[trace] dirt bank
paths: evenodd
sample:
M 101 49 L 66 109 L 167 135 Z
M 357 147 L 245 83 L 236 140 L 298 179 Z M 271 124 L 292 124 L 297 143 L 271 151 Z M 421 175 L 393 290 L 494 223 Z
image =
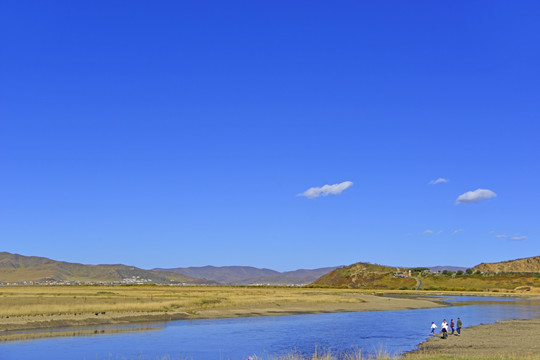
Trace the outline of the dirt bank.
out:
M 404 354 L 403 359 L 424 359 L 442 357 L 477 359 L 487 358 L 496 359 L 540 359 L 540 318 L 529 320 L 515 320 L 503 321 L 488 325 L 481 325 L 463 329 L 461 336 L 450 336 L 446 339 L 441 339 L 440 335 L 431 338 L 418 346 L 418 350 Z

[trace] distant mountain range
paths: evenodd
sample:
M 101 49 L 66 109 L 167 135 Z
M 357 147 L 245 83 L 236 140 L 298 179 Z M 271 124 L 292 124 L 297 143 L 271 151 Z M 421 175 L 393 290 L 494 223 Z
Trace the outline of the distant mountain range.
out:
M 159 268 L 154 270 L 177 273 L 182 275 L 210 280 L 226 285 L 252 285 L 256 284 L 267 285 L 294 285 L 309 284 L 313 282 L 323 275 L 332 271 L 338 267 L 329 267 L 314 269 L 301 269 L 293 271 L 281 272 L 269 269 L 244 266 L 224 266 L 222 267 L 208 266 L 202 267 L 193 267 L 165 269 Z
M 136 283 L 177 284 L 215 284 L 215 282 L 191 277 L 176 273 L 140 269 L 136 267 L 123 265 L 88 265 L 52 260 L 44 257 L 26 256 L 4 252 L 0 252 L 0 283 L 22 282 L 53 283 L 123 283 L 127 284 Z
M 464 271 L 468 268 L 467 267 L 451 266 L 433 266 L 427 268 L 432 272 L 441 272 L 445 270 L 456 272 L 462 270 L 460 271 Z
M 89 265 L 52 260 L 47 258 L 34 256 L 26 256 L 4 252 L 0 252 L 0 283 L 41 283 L 46 284 L 84 283 L 135 284 L 198 284 L 249 285 L 255 284 L 272 285 L 298 285 L 311 283 L 321 276 L 337 268 L 332 267 L 310 270 L 297 270 L 282 273 L 274 270 L 243 266 L 235 266 L 215 267 L 211 266 L 183 268 L 146 270 L 131 266 L 119 264 L 113 265 Z
M 407 288 L 412 286 L 415 282 L 410 278 L 395 275 L 404 272 L 409 268 L 385 266 L 367 263 L 357 263 L 349 266 L 312 269 L 301 269 L 293 271 L 281 272 L 269 269 L 244 266 L 229 266 L 217 267 L 213 266 L 195 267 L 160 268 L 146 270 L 131 266 L 119 264 L 113 265 L 89 265 L 52 260 L 44 257 L 29 256 L 0 252 L 0 283 L 47 283 L 51 284 L 76 283 L 142 284 L 172 284 L 271 285 L 299 285 L 315 283 L 321 285 L 335 286 L 354 285 L 354 287 Z M 495 263 L 483 263 L 474 267 L 473 271 L 515 273 L 540 273 L 540 256 Z M 463 267 L 449 266 L 435 266 L 428 269 L 432 272 L 467 270 Z

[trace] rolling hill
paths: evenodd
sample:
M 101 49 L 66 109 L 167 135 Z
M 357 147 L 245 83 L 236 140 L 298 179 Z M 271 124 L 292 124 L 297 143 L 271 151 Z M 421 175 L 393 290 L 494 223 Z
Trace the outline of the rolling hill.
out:
M 514 260 L 498 262 L 494 263 L 482 263 L 474 267 L 472 270 L 477 271 L 493 273 L 502 272 L 511 273 L 515 272 L 522 273 L 540 273 L 540 256 L 536 256 L 532 257 L 524 258 Z
M 173 272 L 191 277 L 202 278 L 214 281 L 224 285 L 251 285 L 255 284 L 274 285 L 294 285 L 307 284 L 311 283 L 323 275 L 337 268 L 335 267 L 329 267 L 307 270 L 309 269 L 301 269 L 293 271 L 281 272 L 269 269 L 244 266 L 224 266 L 222 267 L 208 266 L 202 267 L 173 268 L 169 269 L 154 269 L 162 271 Z
M 116 265 L 88 265 L 52 260 L 44 257 L 26 256 L 4 252 L 0 252 L 0 283 L 23 282 L 76 282 L 89 283 L 104 282 L 135 283 L 154 283 L 158 284 L 185 283 L 193 284 L 214 283 L 214 282 L 187 276 L 180 274 L 160 271 L 144 270 L 136 267 L 118 264 Z
M 339 268 L 317 279 L 313 284 L 317 285 L 337 287 L 365 288 L 376 289 L 409 289 L 415 286 L 416 280 L 409 278 L 394 275 L 404 271 L 404 268 L 400 268 L 360 262 L 352 265 Z
M 530 291 L 540 286 L 539 256 L 529 258 L 490 264 L 481 264 L 475 267 L 469 273 L 461 271 L 456 272 L 446 271 L 439 273 L 426 272 L 422 270 L 428 268 L 412 268 L 412 276 L 408 277 L 408 269 L 365 263 L 358 263 L 337 269 L 316 280 L 312 285 L 321 286 L 358 288 L 381 289 L 415 289 L 419 284 L 421 290 L 482 291 Z

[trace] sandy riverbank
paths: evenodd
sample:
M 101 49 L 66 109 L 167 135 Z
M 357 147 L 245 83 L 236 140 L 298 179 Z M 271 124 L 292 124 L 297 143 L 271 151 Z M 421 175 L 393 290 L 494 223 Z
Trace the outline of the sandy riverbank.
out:
M 77 326 L 88 326 L 110 324 L 124 324 L 166 321 L 180 319 L 188 320 L 203 319 L 285 315 L 315 313 L 350 312 L 362 311 L 395 310 L 429 308 L 445 306 L 442 302 L 419 298 L 401 298 L 362 294 L 354 294 L 355 302 L 312 302 L 308 301 L 288 302 L 263 302 L 256 304 L 248 304 L 201 308 L 196 310 L 184 311 L 180 309 L 176 311 L 112 311 L 93 313 L 73 313 L 3 316 L 0 320 L 0 341 L 7 341 L 14 338 L 8 335 L 14 331 L 50 329 Z M 32 338 L 32 334 L 26 333 L 26 338 Z M 43 332 L 38 336 L 43 337 Z M 50 336 L 56 336 L 52 332 Z
M 487 325 L 481 325 L 463 329 L 461 337 L 449 335 L 448 339 L 441 339 L 440 334 L 431 338 L 418 346 L 418 350 L 407 353 L 402 358 L 407 359 L 459 358 L 470 359 L 540 359 L 540 318 L 529 320 L 515 320 L 503 321 Z

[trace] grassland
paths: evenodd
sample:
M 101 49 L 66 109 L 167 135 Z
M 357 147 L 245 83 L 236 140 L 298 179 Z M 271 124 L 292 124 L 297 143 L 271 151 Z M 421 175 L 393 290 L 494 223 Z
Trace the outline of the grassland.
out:
M 14 286 L 0 288 L 0 331 L 20 330 L 85 325 L 125 323 L 179 319 L 195 319 L 312 313 L 409 309 L 443 306 L 443 304 L 424 299 L 386 297 L 370 292 L 348 289 L 291 288 L 285 287 L 224 287 L 122 286 Z

